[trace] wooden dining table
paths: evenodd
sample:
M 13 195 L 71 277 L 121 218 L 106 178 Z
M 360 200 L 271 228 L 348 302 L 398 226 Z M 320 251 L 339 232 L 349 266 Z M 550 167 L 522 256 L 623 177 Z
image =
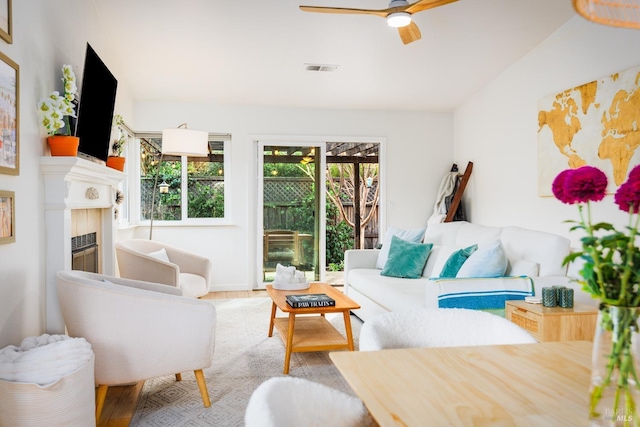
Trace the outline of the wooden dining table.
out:
M 566 341 L 531 344 L 411 349 L 393 349 L 365 352 L 332 352 L 330 357 L 340 372 L 363 402 L 380 426 L 583 426 L 588 426 L 588 400 L 591 366 L 592 343 L 585 341 Z

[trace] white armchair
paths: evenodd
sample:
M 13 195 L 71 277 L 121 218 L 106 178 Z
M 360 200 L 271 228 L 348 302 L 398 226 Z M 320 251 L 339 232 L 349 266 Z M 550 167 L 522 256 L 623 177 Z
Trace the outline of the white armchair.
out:
M 90 343 L 95 354 L 95 379 L 98 389 L 96 400 L 96 417 L 98 421 L 104 404 L 108 386 L 129 383 L 175 373 L 177 381 L 181 379 L 181 372 L 194 371 L 205 408 L 211 406 L 202 370 L 211 366 L 213 356 L 216 318 L 216 309 L 210 302 L 183 297 L 180 289 L 158 284 L 130 280 L 80 271 L 60 271 L 57 275 L 57 291 L 68 334 L 73 337 L 83 337 Z
M 177 287 L 183 290 L 184 296 L 197 298 L 207 294 L 209 290 L 211 277 L 211 261 L 207 258 L 161 242 L 139 239 L 132 239 L 116 243 L 116 253 L 120 277 L 131 279 L 163 284 Z

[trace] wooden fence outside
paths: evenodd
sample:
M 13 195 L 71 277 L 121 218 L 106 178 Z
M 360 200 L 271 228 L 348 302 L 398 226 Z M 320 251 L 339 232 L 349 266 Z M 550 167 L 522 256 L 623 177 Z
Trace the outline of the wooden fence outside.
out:
M 296 216 L 296 208 L 300 206 L 302 197 L 312 191 L 312 180 L 304 178 L 279 177 L 275 178 L 265 177 L 265 205 L 263 211 L 265 229 L 286 229 L 289 224 L 295 224 L 300 221 Z M 150 214 L 152 189 L 154 180 L 149 177 L 141 178 L 141 201 L 142 219 L 148 219 Z M 365 227 L 365 249 L 374 248 L 378 242 L 378 214 Z M 168 206 L 160 204 L 160 206 L 156 206 L 156 219 L 161 218 L 167 220 L 180 219 L 180 205 Z M 223 182 L 223 177 L 199 177 L 196 181 L 206 185 L 212 185 Z M 344 203 L 345 211 L 348 218 L 353 222 L 355 209 L 352 204 Z M 195 193 L 195 180 L 190 179 L 189 193 Z M 367 214 L 372 207 L 367 206 Z M 171 193 L 177 190 L 171 189 Z

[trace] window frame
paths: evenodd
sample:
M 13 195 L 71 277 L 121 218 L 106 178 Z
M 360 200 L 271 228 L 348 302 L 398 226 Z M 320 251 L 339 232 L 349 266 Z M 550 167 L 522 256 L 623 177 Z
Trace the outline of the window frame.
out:
M 224 198 L 224 216 L 219 218 L 188 218 L 188 170 L 187 166 L 188 160 L 188 156 L 181 156 L 181 220 L 167 220 L 153 219 L 153 227 L 196 226 L 225 226 L 231 224 L 231 193 L 230 189 L 231 157 L 231 135 L 226 133 L 220 133 L 208 132 L 208 142 L 223 142 Z M 134 215 L 137 220 L 137 224 L 141 226 L 150 226 L 151 219 L 140 219 L 141 211 L 140 189 L 141 183 L 140 158 L 140 140 L 144 138 L 162 138 L 162 132 L 137 132 L 134 135 L 135 143 L 131 145 L 135 146 L 134 154 L 136 159 L 135 172 L 135 183 L 136 193 L 135 212 L 130 208 L 130 215 Z
M 135 157 L 136 142 L 135 132 L 124 122 L 119 126 L 126 135 L 126 142 L 124 145 L 123 157 L 126 159 L 123 172 L 127 176 L 117 185 L 117 190 L 121 192 L 123 196 L 123 200 L 121 204 L 115 204 L 114 207 L 117 211 L 116 223 L 119 229 L 127 228 L 133 226 L 135 221 L 132 220 L 134 214 L 135 208 L 132 202 L 134 193 L 135 183 L 131 178 L 131 171 L 135 169 L 137 162 L 131 162 Z M 111 147 L 109 153 L 111 156 Z M 113 195 L 115 200 L 116 194 Z M 113 143 L 113 138 L 110 139 Z

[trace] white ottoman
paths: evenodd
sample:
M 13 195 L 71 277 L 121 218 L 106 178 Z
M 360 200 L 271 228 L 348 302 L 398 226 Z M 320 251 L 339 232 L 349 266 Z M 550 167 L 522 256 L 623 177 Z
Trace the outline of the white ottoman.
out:
M 20 347 L 10 346 L 0 350 L 0 426 L 20 427 L 57 426 L 95 426 L 95 407 L 94 356 L 89 343 L 82 338 L 72 338 L 61 335 L 44 335 L 25 339 Z

